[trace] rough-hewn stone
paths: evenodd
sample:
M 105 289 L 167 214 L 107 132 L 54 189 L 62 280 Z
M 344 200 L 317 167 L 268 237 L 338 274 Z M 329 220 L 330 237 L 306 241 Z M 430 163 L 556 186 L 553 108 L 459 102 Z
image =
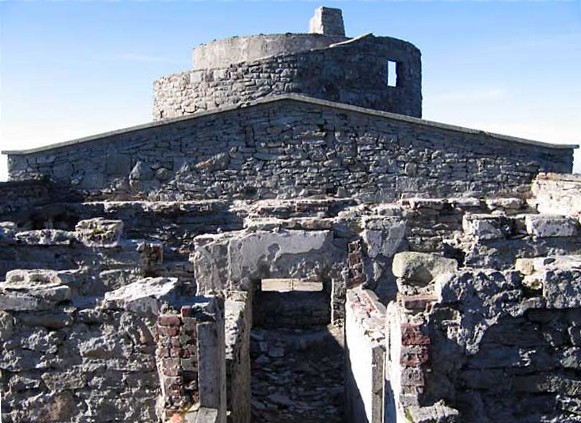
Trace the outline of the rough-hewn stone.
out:
M 395 255 L 393 262 L 393 271 L 394 275 L 405 280 L 410 283 L 427 284 L 439 276 L 444 274 L 453 273 L 457 270 L 458 264 L 455 260 L 436 256 L 432 254 L 419 253 L 415 252 L 403 252 Z

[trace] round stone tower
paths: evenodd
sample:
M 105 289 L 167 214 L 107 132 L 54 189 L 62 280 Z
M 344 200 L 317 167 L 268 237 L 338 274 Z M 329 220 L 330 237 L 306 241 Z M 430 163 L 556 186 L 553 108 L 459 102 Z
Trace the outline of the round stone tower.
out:
M 164 77 L 154 82 L 154 120 L 182 116 L 225 106 L 244 105 L 265 97 L 294 93 L 316 98 L 417 117 L 421 117 L 422 102 L 421 93 L 421 53 L 413 44 L 389 37 L 378 37 L 368 34 L 353 38 L 346 38 L 341 9 L 321 7 L 315 11 L 308 34 L 282 34 L 235 37 L 214 41 L 195 48 L 193 54 L 194 65 L 193 70 Z

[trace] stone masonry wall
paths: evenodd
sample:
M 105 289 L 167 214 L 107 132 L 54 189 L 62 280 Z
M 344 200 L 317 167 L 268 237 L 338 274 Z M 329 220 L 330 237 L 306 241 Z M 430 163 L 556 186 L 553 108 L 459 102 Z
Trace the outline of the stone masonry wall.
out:
M 492 198 L 485 200 L 465 199 L 411 199 L 402 201 L 401 216 L 406 218 L 406 240 L 411 251 L 395 254 L 392 268 L 398 291 L 396 298 L 388 306 L 387 333 L 388 359 L 386 369 L 386 408 L 393 421 L 485 422 L 494 421 L 528 422 L 551 421 L 578 421 L 580 416 L 578 385 L 581 378 L 577 364 L 579 303 L 578 287 L 581 246 L 579 216 L 574 212 L 570 215 L 538 214 L 535 208 L 539 198 L 526 201 L 516 198 Z M 565 177 L 564 191 L 569 194 L 575 185 Z M 555 187 L 550 194 L 557 199 L 559 191 Z M 431 242 L 421 243 L 421 237 Z
M 572 148 L 517 142 L 513 139 L 470 130 L 466 130 L 314 100 L 292 98 L 261 103 L 249 108 L 212 113 L 194 118 L 152 125 L 123 132 L 26 153 L 9 152 L 10 178 L 17 180 L 43 175 L 89 195 L 101 197 L 146 197 L 154 199 L 177 199 L 226 198 L 249 199 L 319 195 L 356 196 L 365 201 L 388 201 L 402 197 L 418 196 L 429 197 L 480 195 L 514 190 L 529 183 L 539 171 L 570 172 L 572 165 Z
M 258 99 L 288 93 L 299 93 L 307 96 L 417 117 L 421 117 L 421 68 L 420 51 L 411 44 L 397 39 L 368 35 L 325 48 L 290 54 L 283 54 L 249 62 L 236 63 L 217 68 L 198 69 L 164 77 L 154 82 L 154 120 L 177 117 L 225 106 L 243 105 Z M 388 60 L 398 63 L 397 68 L 397 86 L 388 86 Z
M 3 353 L 0 362 L 3 393 L 2 420 L 14 422 L 54 422 L 77 421 L 91 422 L 126 421 L 156 421 L 155 406 L 159 390 L 155 359 L 155 316 L 158 303 L 156 299 L 142 294 L 129 299 L 124 296 L 132 288 L 123 288 L 118 291 L 111 291 L 99 307 L 84 306 L 75 292 L 83 282 L 75 272 L 29 271 L 14 270 L 7 275 L 7 281 L 0 284 L 0 339 Z M 133 289 L 144 292 L 154 286 L 162 288 L 156 292 L 161 296 L 163 290 L 175 288 L 175 281 L 158 279 L 136 280 Z

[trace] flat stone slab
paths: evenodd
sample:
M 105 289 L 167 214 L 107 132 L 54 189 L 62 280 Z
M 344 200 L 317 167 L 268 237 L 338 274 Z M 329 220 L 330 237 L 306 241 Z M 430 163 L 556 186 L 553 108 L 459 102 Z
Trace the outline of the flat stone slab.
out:
M 566 237 L 577 236 L 579 233 L 579 223 L 577 219 L 571 217 L 548 215 L 540 214 L 542 215 L 529 215 L 525 216 L 525 222 L 528 235 L 531 235 L 542 238 L 551 237 Z
M 174 299 L 178 285 L 178 278 L 145 278 L 105 294 L 102 306 L 104 308 L 118 308 L 146 315 L 158 315 L 160 307 L 162 301 L 169 301 Z

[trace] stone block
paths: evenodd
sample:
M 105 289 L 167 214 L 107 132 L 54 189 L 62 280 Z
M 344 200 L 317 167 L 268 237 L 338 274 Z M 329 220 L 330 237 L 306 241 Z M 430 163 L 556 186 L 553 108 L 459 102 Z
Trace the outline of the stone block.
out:
M 417 386 L 421 387 L 425 386 L 424 374 L 421 368 L 417 367 L 406 367 L 402 369 L 401 378 L 401 386 Z
M 403 366 L 419 366 L 425 364 L 429 361 L 429 348 L 425 345 L 411 345 L 407 346 L 402 346 L 400 357 L 400 364 Z
M 14 238 L 21 243 L 31 245 L 72 245 L 76 240 L 75 234 L 72 232 L 62 230 L 48 229 L 24 231 L 15 234 Z
M 401 299 L 403 307 L 407 310 L 416 311 L 429 311 L 432 305 L 438 300 L 437 296 L 430 294 L 421 294 L 419 295 L 401 295 Z
M 171 303 L 177 298 L 179 285 L 177 278 L 160 278 L 145 278 L 111 292 L 106 292 L 101 306 L 106 309 L 123 309 L 144 315 L 149 315 L 158 316 L 160 307 L 162 301 Z
M 42 380 L 48 388 L 52 391 L 54 391 L 81 389 L 87 385 L 87 374 L 83 372 L 78 368 L 73 368 L 60 372 L 48 372 L 41 375 Z
M 0 284 L 0 310 L 27 311 L 45 309 L 61 302 L 70 300 L 72 296 L 71 288 L 62 284 L 57 272 L 49 270 L 18 270 L 9 271 L 6 276 L 6 282 Z
M 377 219 L 364 219 L 363 223 L 366 228 L 361 235 L 367 249 L 367 254 L 370 258 L 374 258 L 380 255 L 387 257 L 392 257 L 399 248 L 405 234 L 406 227 L 405 222 L 399 219 L 391 217 L 385 217 Z
M 528 234 L 534 236 L 542 238 L 553 237 L 568 237 L 577 236 L 579 233 L 579 223 L 577 219 L 571 217 L 544 215 L 526 215 L 525 219 L 526 229 Z
M 411 284 L 426 285 L 439 275 L 457 272 L 458 264 L 456 260 L 442 257 L 431 254 L 414 252 L 403 252 L 395 255 L 393 261 L 392 270 L 395 276 L 403 279 Z
M 534 271 L 534 259 L 524 258 L 520 258 L 515 261 L 515 269 L 519 272 L 524 275 L 532 275 Z
M 92 219 L 82 220 L 78 222 L 75 228 L 78 237 L 86 246 L 95 247 L 110 247 L 117 246 L 123 231 L 123 222 L 120 220 L 108 220 L 101 217 Z
M 458 423 L 462 421 L 459 411 L 446 405 L 443 401 L 441 401 L 431 406 L 411 406 L 406 409 L 406 416 L 409 416 L 408 420 L 417 423 Z
M 13 318 L 11 314 L 0 310 L 0 341 L 4 341 L 8 339 L 12 336 L 13 332 L 14 326 Z
M 514 224 L 513 221 L 503 216 L 486 215 L 478 214 L 468 214 L 463 217 L 462 225 L 465 235 L 484 240 L 504 239 L 508 235 L 512 233 Z

